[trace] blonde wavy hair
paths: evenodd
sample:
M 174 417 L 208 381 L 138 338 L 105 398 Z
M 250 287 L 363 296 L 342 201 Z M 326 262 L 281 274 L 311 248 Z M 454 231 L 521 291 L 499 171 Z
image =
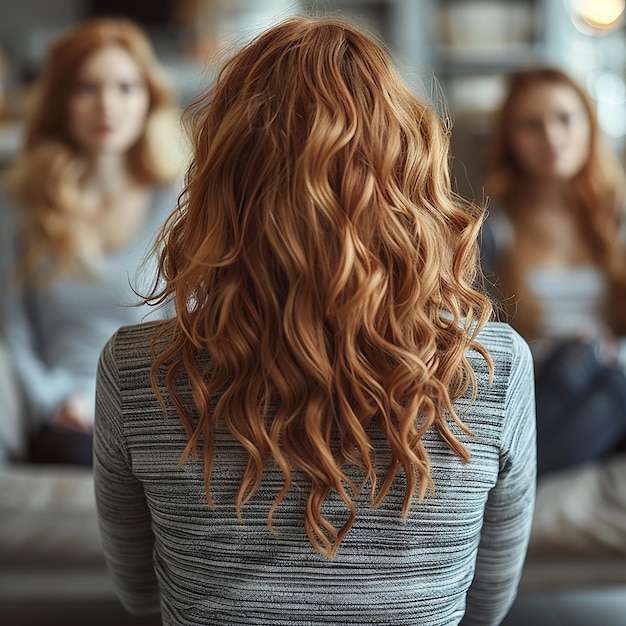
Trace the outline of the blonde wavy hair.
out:
M 451 191 L 448 170 L 448 135 L 441 120 L 403 84 L 380 45 L 342 19 L 295 17 L 275 26 L 237 53 L 223 68 L 215 84 L 191 109 L 192 160 L 182 201 L 162 231 L 159 282 L 148 301 L 155 305 L 173 299 L 178 314 L 155 336 L 152 383 L 165 411 L 167 394 L 184 424 L 189 439 L 180 461 L 202 452 L 207 501 L 212 506 L 210 486 L 214 455 L 214 431 L 225 426 L 249 456 L 236 501 L 237 515 L 260 484 L 267 461 L 273 461 L 284 474 L 284 485 L 268 511 L 268 528 L 273 532 L 272 515 L 291 486 L 294 467 L 311 478 L 303 525 L 311 543 L 321 554 L 332 557 L 356 518 L 356 498 L 368 482 L 372 507 L 381 503 L 401 470 L 406 477 L 403 516 L 415 497 L 421 500 L 433 485 L 422 434 L 434 427 L 452 451 L 466 462 L 470 454 L 451 429 L 452 422 L 468 433 L 453 405 L 454 399 L 476 387 L 476 379 L 465 352 L 471 347 L 490 359 L 475 337 L 492 312 L 489 299 L 474 287 L 477 276 L 477 237 L 482 211 L 462 203 Z M 340 529 L 322 515 L 322 505 L 333 489 L 350 512 Z M 392 462 L 381 473 L 370 429 L 383 433 Z M 355 486 L 345 471 L 349 464 L 363 469 L 364 484 Z M 190 384 L 194 406 L 187 406 L 179 382 Z
M 539 84 L 565 85 L 575 92 L 583 105 L 590 127 L 589 156 L 579 172 L 566 183 L 566 189 L 573 214 L 579 226 L 579 231 L 610 282 L 609 307 L 611 317 L 609 321 L 614 331 L 620 334 L 626 333 L 626 257 L 620 224 L 624 217 L 625 184 L 623 171 L 617 159 L 604 144 L 594 105 L 586 91 L 569 75 L 558 68 L 540 67 L 520 70 L 510 75 L 506 95 L 495 119 L 494 130 L 488 150 L 486 191 L 493 200 L 494 210 L 500 210 L 507 215 L 514 227 L 518 216 L 525 207 L 518 201 L 520 190 L 533 184 L 517 161 L 511 143 L 511 133 L 517 101 L 525 91 Z M 495 272 L 501 277 L 504 306 L 512 324 L 526 337 L 531 339 L 537 335 L 541 313 L 535 300 L 525 282 L 525 271 L 513 247 L 504 251 Z
M 22 240 L 23 254 L 20 273 L 28 275 L 36 271 L 44 259 L 50 259 L 55 270 L 50 273 L 61 273 L 71 267 L 77 252 L 77 243 L 68 224 L 82 209 L 78 194 L 79 180 L 84 163 L 80 148 L 72 139 L 67 126 L 68 104 L 75 89 L 80 70 L 87 58 L 104 47 L 114 45 L 123 47 L 133 58 L 141 70 L 149 96 L 149 106 L 144 133 L 126 154 L 129 171 L 137 182 L 144 185 L 159 184 L 173 181 L 178 171 L 178 163 L 164 147 L 174 145 L 178 140 L 168 136 L 176 134 L 172 114 L 175 110 L 173 93 L 155 57 L 149 40 L 140 28 L 126 19 L 98 18 L 73 27 L 55 41 L 49 50 L 38 79 L 34 106 L 26 125 L 23 148 L 15 163 L 7 173 L 7 184 L 12 195 L 25 213 L 25 232 Z

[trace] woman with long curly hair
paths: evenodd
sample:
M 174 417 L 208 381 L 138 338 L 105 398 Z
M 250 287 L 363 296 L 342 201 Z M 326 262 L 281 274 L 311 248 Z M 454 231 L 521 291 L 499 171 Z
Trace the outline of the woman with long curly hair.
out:
M 110 334 L 121 325 L 140 321 L 148 309 L 128 306 L 139 301 L 131 286 L 152 239 L 176 205 L 177 160 L 166 150 L 169 144 L 177 146 L 174 98 L 143 31 L 127 20 L 97 19 L 72 28 L 53 43 L 45 60 L 37 87 L 37 99 L 26 125 L 23 148 L 8 173 L 2 205 L 1 330 L 24 393 L 30 439 L 30 458 L 34 461 L 91 465 L 97 357 Z
M 498 115 L 490 149 L 487 190 L 493 201 L 493 219 L 487 220 L 485 255 L 513 326 L 532 344 L 537 370 L 538 464 L 540 472 L 555 470 L 605 456 L 626 443 L 626 379 L 623 374 L 626 354 L 618 338 L 626 333 L 626 250 L 623 236 L 624 176 L 616 159 L 605 146 L 591 99 L 582 87 L 560 69 L 546 67 L 521 70 L 510 77 L 508 91 Z
M 448 173 L 448 138 L 441 120 L 403 84 L 380 45 L 343 20 L 296 17 L 273 27 L 233 56 L 212 86 L 190 109 L 192 158 L 179 208 L 164 227 L 159 246 L 159 272 L 148 303 L 175 303 L 175 318 L 120 329 L 103 350 L 99 368 L 95 439 L 96 496 L 105 554 L 122 602 L 132 612 L 160 611 L 165 624 L 418 624 L 499 623 L 514 598 L 527 543 L 534 493 L 534 410 L 531 356 L 525 343 L 508 325 L 490 322 L 491 302 L 477 289 L 477 238 L 482 212 L 452 195 Z

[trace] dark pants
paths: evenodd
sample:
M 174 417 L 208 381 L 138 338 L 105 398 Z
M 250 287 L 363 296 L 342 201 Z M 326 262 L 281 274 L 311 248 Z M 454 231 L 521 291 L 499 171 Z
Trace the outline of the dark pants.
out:
M 58 430 L 49 427 L 30 439 L 30 461 L 37 463 L 45 463 L 87 466 L 92 466 L 93 442 L 93 435 L 89 433 L 67 430 Z
M 537 449 L 539 474 L 569 467 L 605 457 L 623 447 L 626 440 L 626 375 L 619 369 L 604 365 L 597 359 L 593 345 L 585 342 L 567 342 L 560 346 L 546 362 L 537 376 L 536 385 L 537 413 Z

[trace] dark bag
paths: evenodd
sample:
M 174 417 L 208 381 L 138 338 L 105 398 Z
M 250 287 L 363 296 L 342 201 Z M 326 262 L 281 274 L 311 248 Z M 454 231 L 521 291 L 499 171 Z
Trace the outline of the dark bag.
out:
M 598 350 L 593 342 L 581 341 L 565 341 L 554 350 L 537 373 L 536 378 L 538 473 L 544 473 L 577 465 L 607 456 L 621 447 L 626 440 L 626 376 L 622 370 L 602 362 L 598 357 Z

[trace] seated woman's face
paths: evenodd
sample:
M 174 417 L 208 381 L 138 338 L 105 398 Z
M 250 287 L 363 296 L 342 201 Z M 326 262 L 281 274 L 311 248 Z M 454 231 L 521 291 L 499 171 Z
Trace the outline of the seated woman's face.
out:
M 590 122 L 582 100 L 573 88 L 565 84 L 545 82 L 528 86 L 518 98 L 512 109 L 509 141 L 512 152 L 519 166 L 526 174 L 540 178 L 553 178 L 567 180 L 576 175 L 587 161 L 590 149 Z
M 149 96 L 145 82 L 139 67 L 131 55 L 121 46 L 109 45 L 96 52 L 87 59 L 79 71 L 75 88 L 69 100 L 68 123 L 68 130 L 77 147 L 87 154 L 94 155 L 105 153 L 122 153 L 128 150 L 141 136 L 144 130 L 149 104 Z

